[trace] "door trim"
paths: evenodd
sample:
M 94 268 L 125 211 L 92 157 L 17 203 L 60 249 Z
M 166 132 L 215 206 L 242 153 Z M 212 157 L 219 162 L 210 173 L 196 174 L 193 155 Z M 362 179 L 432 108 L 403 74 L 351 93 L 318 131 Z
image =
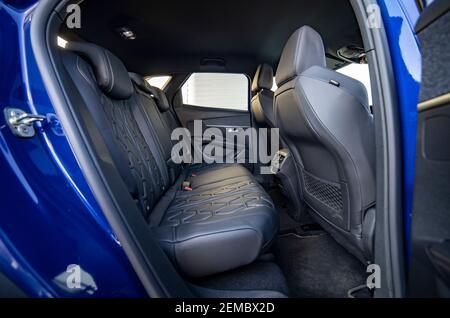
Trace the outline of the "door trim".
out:
M 428 110 L 434 108 L 446 105 L 446 104 L 450 103 L 450 92 L 446 94 L 442 95 L 420 103 L 418 105 L 418 111 L 420 112 Z

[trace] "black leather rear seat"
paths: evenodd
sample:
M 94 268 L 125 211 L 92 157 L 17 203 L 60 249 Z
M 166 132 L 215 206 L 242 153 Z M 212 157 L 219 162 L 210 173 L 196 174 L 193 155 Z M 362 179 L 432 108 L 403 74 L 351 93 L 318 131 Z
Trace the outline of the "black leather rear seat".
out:
M 170 137 L 172 129 L 178 125 L 163 92 L 147 85 L 139 76 L 132 75 L 134 87 L 122 62 L 108 51 L 93 44 L 79 43 L 70 43 L 62 54 L 64 64 L 102 133 L 114 164 L 120 173 L 155 238 L 181 272 L 194 277 L 204 276 L 236 268 L 254 261 L 271 242 L 278 229 L 278 219 L 271 199 L 246 168 L 237 164 L 194 167 L 175 165 L 170 160 L 172 144 Z M 188 180 L 193 191 L 183 191 L 182 186 Z
M 178 121 L 171 111 L 169 103 L 163 91 L 155 87 L 150 86 L 141 76 L 135 73 L 129 73 L 137 94 L 137 100 L 142 116 L 137 116 L 136 120 L 149 144 L 155 140 L 170 173 L 177 178 L 183 170 L 182 165 L 173 165 L 171 157 L 171 151 L 174 143 L 171 139 L 172 130 L 179 127 Z M 184 171 L 184 181 L 189 182 L 192 189 L 196 189 L 199 186 L 244 176 L 252 177 L 251 173 L 244 166 L 237 164 L 222 164 L 206 165 L 198 164 L 187 167 Z M 175 181 L 171 179 L 171 184 Z

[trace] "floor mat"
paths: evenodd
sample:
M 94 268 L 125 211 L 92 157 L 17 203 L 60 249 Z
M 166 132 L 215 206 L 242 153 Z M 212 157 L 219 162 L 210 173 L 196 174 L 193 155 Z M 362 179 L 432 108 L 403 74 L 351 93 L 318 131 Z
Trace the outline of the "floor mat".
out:
M 274 247 L 274 251 L 277 262 L 286 276 L 290 292 L 291 297 L 312 298 L 346 298 L 348 290 L 360 285 L 365 284 L 366 280 L 365 268 L 363 264 L 350 254 L 342 247 L 328 234 L 321 234 L 313 236 L 301 236 L 294 234 L 286 234 L 278 238 Z

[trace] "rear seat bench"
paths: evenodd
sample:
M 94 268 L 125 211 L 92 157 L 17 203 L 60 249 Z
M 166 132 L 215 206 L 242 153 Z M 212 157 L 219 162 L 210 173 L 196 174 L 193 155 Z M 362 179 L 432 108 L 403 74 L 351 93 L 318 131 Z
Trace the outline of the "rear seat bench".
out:
M 128 73 L 121 61 L 107 50 L 93 44 L 71 42 L 62 53 L 64 64 L 73 81 L 101 132 L 113 160 L 116 166 L 149 227 L 150 231 L 177 268 L 187 276 L 199 277 L 226 271 L 251 263 L 268 247 L 278 230 L 278 219 L 271 199 L 246 168 L 237 164 L 201 167 L 176 165 L 171 163 L 171 151 L 173 144 L 170 137 L 173 128 L 179 125 L 163 92 L 149 85 L 137 74 Z M 183 184 L 189 181 L 190 191 L 183 190 Z

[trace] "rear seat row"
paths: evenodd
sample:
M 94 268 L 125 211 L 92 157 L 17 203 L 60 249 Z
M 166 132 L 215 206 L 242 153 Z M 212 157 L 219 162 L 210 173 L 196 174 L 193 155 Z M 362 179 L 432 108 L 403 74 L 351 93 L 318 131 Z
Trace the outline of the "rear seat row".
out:
M 142 212 L 143 218 L 148 224 L 150 231 L 177 268 L 187 276 L 200 277 L 233 269 L 252 262 L 268 247 L 278 230 L 278 218 L 271 199 L 246 168 L 238 164 L 201 166 L 176 165 L 171 162 L 171 131 L 180 125 L 163 91 L 151 86 L 137 74 L 128 73 L 122 62 L 110 52 L 93 44 L 72 42 L 61 52 L 64 64 L 101 133 L 113 161 L 131 195 Z

